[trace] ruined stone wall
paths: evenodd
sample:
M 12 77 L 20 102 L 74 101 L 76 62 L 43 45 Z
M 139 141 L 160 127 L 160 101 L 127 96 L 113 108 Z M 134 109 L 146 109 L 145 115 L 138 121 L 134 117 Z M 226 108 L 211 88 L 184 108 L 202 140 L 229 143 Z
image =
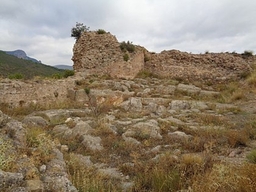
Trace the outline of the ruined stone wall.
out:
M 80 71 L 84 69 L 90 69 L 94 68 L 105 67 L 110 63 L 116 62 L 122 59 L 123 59 L 122 53 L 120 49 L 119 44 L 117 40 L 114 36 L 109 33 L 102 34 L 98 34 L 95 32 L 86 32 L 81 35 L 81 36 L 77 41 L 74 46 L 73 50 L 74 54 L 72 59 L 74 62 L 74 66 L 73 66 L 75 70 Z
M 77 41 L 74 46 L 73 51 L 73 57 L 72 59 L 74 63 L 73 67 L 75 71 L 80 72 L 84 72 L 89 75 L 92 74 L 105 75 L 109 75 L 115 78 L 134 78 L 137 74 L 144 66 L 144 58 L 143 49 L 137 46 L 134 53 L 124 52 L 120 49 L 120 43 L 117 41 L 116 37 L 109 33 L 101 34 L 97 34 L 97 32 L 84 32 L 81 36 Z M 124 61 L 123 54 L 129 54 L 129 61 Z
M 175 78 L 190 81 L 196 80 L 199 81 L 210 81 L 214 82 L 219 81 L 224 81 L 234 79 L 238 79 L 244 75 L 249 73 L 251 69 L 250 64 L 255 61 L 255 57 L 245 58 L 242 54 L 222 53 L 193 54 L 192 54 L 175 50 L 168 51 L 164 51 L 158 54 L 152 53 L 148 53 L 147 56 L 148 60 L 145 64 L 145 69 L 149 70 L 154 73 L 160 76 Z
M 114 78 L 119 78 L 132 79 L 142 70 L 147 70 L 162 77 L 167 77 L 185 80 L 186 81 L 206 81 L 219 82 L 234 79 L 238 79 L 251 71 L 250 64 L 256 60 L 255 56 L 249 57 L 239 54 L 225 53 L 192 54 L 175 50 L 163 51 L 160 53 L 150 53 L 144 48 L 136 45 L 136 51 L 133 53 L 128 53 L 130 59 L 126 62 L 123 58 L 125 53 L 121 51 L 120 44 L 115 37 L 109 33 L 103 34 L 97 34 L 97 32 L 86 32 L 78 39 L 73 48 L 74 54 L 73 53 L 74 69 L 78 72 L 82 72 L 86 75 L 96 74 L 101 75 L 109 75 Z
M 71 79 L 57 80 L 29 80 L 25 81 L 4 79 L 0 80 L 0 104 L 7 103 L 11 106 L 15 107 L 20 106 L 25 106 L 31 104 L 38 104 L 47 106 L 52 103 L 58 103 L 63 102 L 67 100 L 67 95 L 68 89 L 71 89 L 75 87 L 75 80 L 70 78 Z

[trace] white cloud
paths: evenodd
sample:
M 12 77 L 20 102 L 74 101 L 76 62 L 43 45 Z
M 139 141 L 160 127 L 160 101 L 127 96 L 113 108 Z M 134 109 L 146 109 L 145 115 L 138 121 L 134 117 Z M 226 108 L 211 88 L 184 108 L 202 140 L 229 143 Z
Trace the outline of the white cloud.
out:
M 34 57 L 35 58 L 44 58 L 41 60 L 43 64 L 44 63 L 55 65 L 58 64 L 70 64 L 72 63 L 71 59 L 72 55 L 72 50 L 74 42 L 74 40 L 68 37 L 68 38 L 57 39 L 52 37 L 44 36 L 35 36 L 31 41 L 36 42 L 28 47 L 27 48 L 27 53 Z
M 10 0 L 1 2 L 0 13 L 0 50 L 9 50 L 22 49 L 27 52 L 29 56 L 37 58 L 47 64 L 72 64 L 71 58 L 73 45 L 75 41 L 70 36 L 70 31 L 76 22 L 81 22 L 95 30 L 102 28 L 110 32 L 115 35 L 119 41 L 126 41 L 128 40 L 145 47 L 149 50 L 159 52 L 165 49 L 178 49 L 189 52 L 220 51 L 236 51 L 241 52 L 245 50 L 251 50 L 256 51 L 255 32 L 256 34 L 256 24 L 254 20 L 256 13 L 254 10 L 256 6 L 256 1 L 248 0 L 210 0 L 206 1 L 200 0 L 133 0 L 76 0 L 72 1 L 64 0 L 46 0 L 42 1 L 26 0 L 20 1 Z

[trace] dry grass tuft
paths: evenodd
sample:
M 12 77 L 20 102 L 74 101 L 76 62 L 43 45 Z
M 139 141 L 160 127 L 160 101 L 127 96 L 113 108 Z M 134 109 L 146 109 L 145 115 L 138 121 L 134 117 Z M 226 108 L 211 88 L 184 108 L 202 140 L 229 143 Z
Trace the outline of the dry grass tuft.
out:
M 35 165 L 39 165 L 47 163 L 49 161 L 54 158 L 53 152 L 54 142 L 53 142 L 51 137 L 45 133 L 45 131 L 40 128 L 32 128 L 28 130 L 27 131 L 26 137 L 27 145 L 27 150 L 28 155 L 32 157 L 34 161 Z
M 244 130 L 233 130 L 231 129 L 226 132 L 226 136 L 228 140 L 229 145 L 232 147 L 247 146 L 247 144 L 249 140 L 249 136 L 248 132 L 245 131 L 247 130 L 242 129 Z
M 0 110 L 4 113 L 12 117 L 18 118 L 18 119 L 30 114 L 36 111 L 40 111 L 54 109 L 62 109 L 79 108 L 83 107 L 81 104 L 69 101 L 68 99 L 67 101 L 55 102 L 56 101 L 49 103 L 44 103 L 44 105 L 39 104 L 35 104 L 31 103 L 26 105 L 14 106 L 4 103 L 0 103 Z
M 246 157 L 249 162 L 252 163 L 256 164 L 256 149 L 255 149 L 251 151 Z
M 4 138 L 0 137 L 0 170 L 7 171 L 11 171 L 13 164 L 16 158 L 16 154 L 13 153 L 14 147 L 12 143 L 8 140 Z
M 109 177 L 98 172 L 96 168 L 92 166 L 88 166 L 81 162 L 74 154 L 70 153 L 66 158 L 66 160 L 68 167 L 69 174 L 71 178 L 71 180 L 75 187 L 81 192 L 86 192 L 90 191 L 95 192 L 112 192 L 121 191 L 117 184 L 119 181 L 113 178 L 109 178 Z
M 202 192 L 208 191 L 215 192 L 224 192 L 228 191 L 232 192 L 241 191 L 251 192 L 255 191 L 256 185 L 255 177 L 256 175 L 256 166 L 253 164 L 246 164 L 239 166 L 233 165 L 219 164 L 215 164 L 211 170 L 202 175 L 198 175 L 198 177 L 194 178 L 194 180 L 192 186 L 193 191 Z

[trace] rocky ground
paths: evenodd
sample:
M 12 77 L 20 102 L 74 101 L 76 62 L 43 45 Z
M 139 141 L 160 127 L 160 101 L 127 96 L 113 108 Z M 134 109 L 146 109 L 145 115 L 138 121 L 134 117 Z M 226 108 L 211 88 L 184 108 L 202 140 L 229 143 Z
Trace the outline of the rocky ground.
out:
M 246 191 L 253 191 L 256 185 L 255 177 L 246 175 L 247 172 L 236 172 L 232 166 L 239 167 L 243 170 L 243 165 L 255 171 L 255 164 L 248 162 L 248 156 L 256 147 L 256 92 L 255 85 L 250 83 L 245 79 L 238 82 L 228 82 L 224 84 L 208 85 L 197 82 L 184 83 L 180 81 L 164 78 L 147 77 L 130 80 L 117 80 L 92 77 L 75 79 L 75 85 L 69 92 L 69 104 L 62 108 L 58 107 L 41 110 L 37 110 L 27 115 L 22 108 L 29 110 L 29 106 L 23 106 L 11 110 L 2 105 L 0 115 L 0 191 L 131 191 L 239 191 L 244 184 Z M 216 172 L 216 167 L 227 172 Z M 233 172 L 234 178 L 226 177 Z M 236 177 L 236 173 L 241 173 L 240 177 Z M 13 116 L 15 109 L 19 111 Z

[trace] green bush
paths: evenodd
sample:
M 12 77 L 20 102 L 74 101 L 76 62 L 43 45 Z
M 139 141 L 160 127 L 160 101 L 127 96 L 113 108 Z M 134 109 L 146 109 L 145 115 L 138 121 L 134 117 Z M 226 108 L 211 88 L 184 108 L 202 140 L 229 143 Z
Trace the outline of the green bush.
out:
M 128 41 L 126 43 L 125 41 L 120 44 L 120 49 L 124 52 L 125 52 L 127 51 L 131 53 L 135 51 L 135 47 L 132 43 Z
M 57 74 L 53 74 L 52 77 L 52 78 L 56 79 L 60 79 L 63 78 L 63 75 L 59 73 L 55 73 Z
M 74 26 L 71 30 L 71 37 L 73 37 L 77 40 L 78 40 L 83 32 L 87 32 L 89 29 L 89 27 L 87 27 L 84 25 L 82 24 L 84 23 L 78 23 L 77 21 L 75 28 Z
M 23 79 L 24 77 L 22 74 L 18 73 L 14 74 L 12 74 L 7 77 L 10 79 Z
M 253 51 L 245 50 L 244 53 L 242 53 L 243 56 L 247 56 L 248 57 L 253 56 Z
M 70 76 L 73 76 L 74 75 L 74 71 L 72 70 L 65 70 L 63 77 L 66 78 Z
M 102 29 L 98 29 L 97 32 L 97 34 L 106 34 L 106 31 Z
M 127 62 L 129 59 L 129 55 L 127 53 L 123 55 L 124 62 L 125 60 Z

